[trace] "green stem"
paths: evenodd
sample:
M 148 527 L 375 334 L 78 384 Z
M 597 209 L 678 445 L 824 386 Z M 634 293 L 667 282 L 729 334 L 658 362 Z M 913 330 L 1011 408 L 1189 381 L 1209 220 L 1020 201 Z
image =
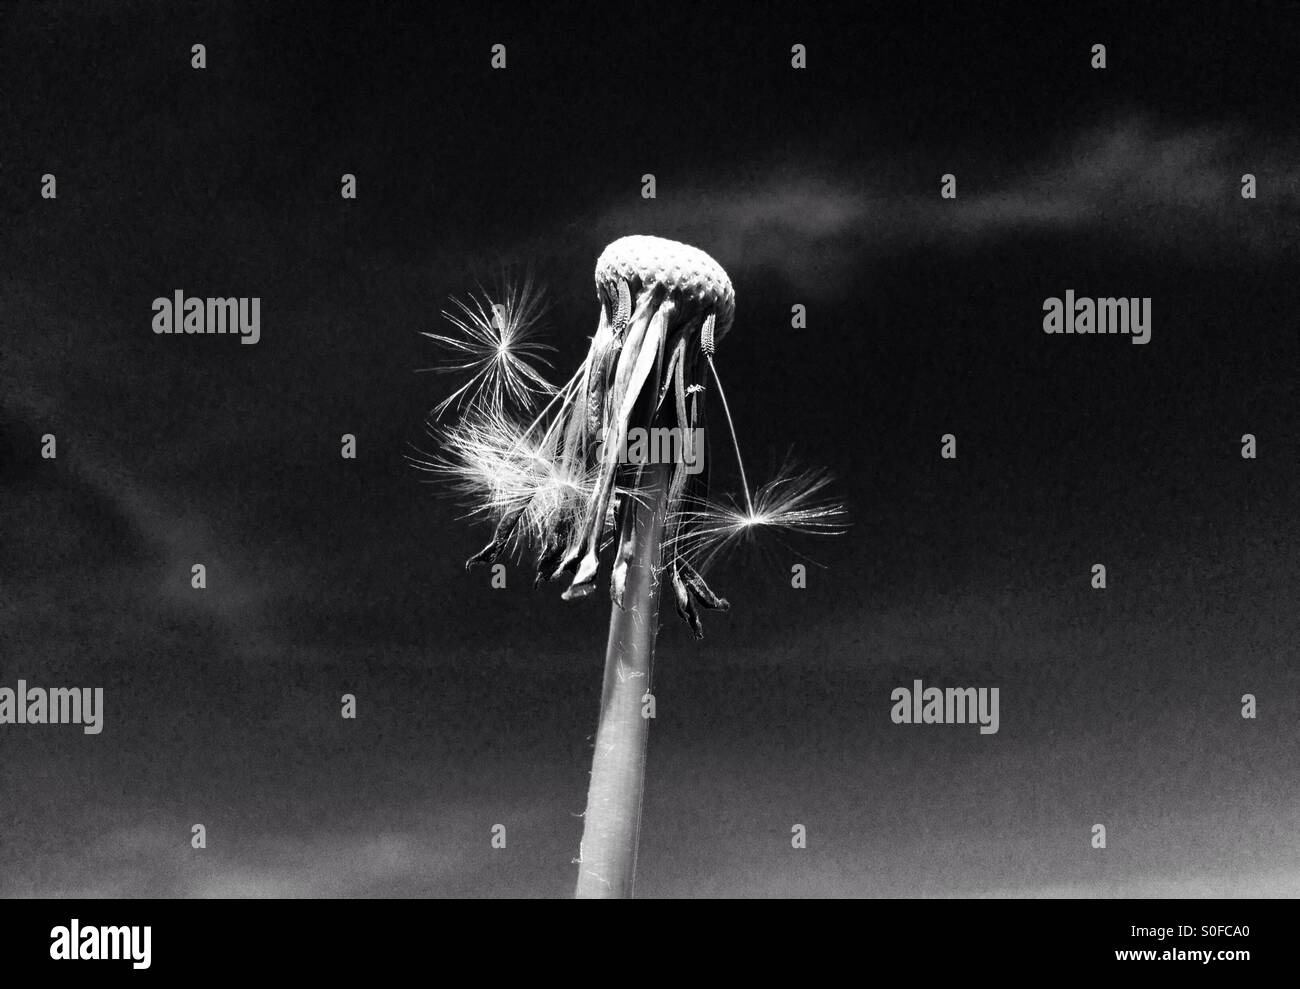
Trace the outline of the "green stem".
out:
M 634 549 L 628 569 L 622 609 L 616 603 L 612 609 L 605 667 L 600 721 L 597 731 L 580 854 L 581 861 L 576 890 L 576 898 L 631 898 L 635 876 L 649 719 L 642 716 L 645 694 L 649 691 L 658 617 L 659 585 L 658 573 L 670 470 L 665 464 L 644 467 L 638 501 L 632 503 Z

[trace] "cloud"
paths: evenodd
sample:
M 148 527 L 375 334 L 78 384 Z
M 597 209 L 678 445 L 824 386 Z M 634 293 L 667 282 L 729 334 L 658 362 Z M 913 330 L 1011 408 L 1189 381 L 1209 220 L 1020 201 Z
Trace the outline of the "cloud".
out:
M 26 855 L 9 863 L 3 889 L 6 896 L 118 898 L 314 898 L 530 895 L 550 886 L 555 862 L 566 883 L 570 881 L 567 851 L 548 835 L 540 839 L 535 834 L 546 813 L 525 804 L 510 807 L 510 832 L 524 848 L 492 850 L 482 807 L 460 800 L 435 804 L 417 802 L 372 809 L 359 820 L 287 828 L 231 819 L 209 821 L 208 848 L 191 849 L 189 823 L 147 807 L 127 805 L 114 808 L 115 817 L 135 817 L 138 823 L 109 830 L 88 846 L 69 839 L 35 853 L 29 841 Z
M 1300 218 L 1300 147 L 1295 140 L 1262 139 L 1228 127 L 1161 128 L 1148 117 L 1131 117 L 1082 131 L 1062 147 L 1016 168 L 1016 176 L 989 183 L 978 176 L 1006 172 L 1006 162 L 958 161 L 948 167 L 958 176 L 958 200 L 939 198 L 940 166 L 918 163 L 917 155 L 878 160 L 855 176 L 842 170 L 781 167 L 740 185 L 703 185 L 650 202 L 623 203 L 605 210 L 595 226 L 608 239 L 650 226 L 654 233 L 704 245 L 734 274 L 750 269 L 774 268 L 798 284 L 834 289 L 854 283 L 863 263 L 920 249 L 974 250 L 1013 236 L 1093 231 L 1141 248 L 1201 259 L 1224 251 L 1266 259 L 1295 244 L 1296 221 Z M 1241 199 L 1241 174 L 1250 171 L 1258 177 L 1259 200 Z M 935 173 L 923 193 L 914 191 L 917 168 L 931 168 Z

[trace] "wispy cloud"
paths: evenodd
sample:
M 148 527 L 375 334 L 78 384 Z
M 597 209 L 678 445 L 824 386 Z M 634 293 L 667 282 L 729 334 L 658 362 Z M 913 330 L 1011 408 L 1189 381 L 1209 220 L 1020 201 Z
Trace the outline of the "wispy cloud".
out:
M 253 820 L 209 819 L 208 848 L 191 849 L 189 823 L 152 808 L 133 806 L 128 811 L 143 823 L 111 829 L 86 846 L 70 841 L 12 862 L 0 890 L 5 896 L 125 898 L 148 896 L 182 898 L 244 898 L 466 896 L 535 893 L 539 882 L 551 883 L 557 873 L 568 882 L 570 852 L 549 831 L 539 835 L 539 827 L 550 823 L 543 809 L 526 805 L 510 807 L 510 835 L 521 836 L 505 849 L 492 849 L 488 838 L 493 819 L 482 816 L 483 808 L 458 801 L 381 807 L 352 822 L 268 828 Z
M 909 153 L 907 160 L 882 158 L 857 174 L 811 168 L 781 168 L 743 185 L 699 186 L 647 203 L 622 203 L 604 212 L 596 230 L 611 238 L 636 229 L 706 245 L 731 271 L 772 267 L 796 282 L 835 288 L 873 259 L 921 248 L 971 250 L 1005 238 L 1037 233 L 1099 232 L 1130 245 L 1197 258 L 1233 251 L 1266 258 L 1296 244 L 1300 204 L 1300 142 L 1265 138 L 1228 127 L 1164 128 L 1146 117 L 1132 117 L 1087 129 L 1062 146 L 1015 167 L 1015 174 L 990 184 L 977 176 L 1007 173 L 1005 162 L 947 160 L 940 164 Z M 938 193 L 941 173 L 956 174 L 959 198 L 943 201 Z M 1248 171 L 1258 178 L 1258 200 L 1241 199 L 1241 176 Z M 916 190 L 915 171 L 931 168 L 924 194 Z

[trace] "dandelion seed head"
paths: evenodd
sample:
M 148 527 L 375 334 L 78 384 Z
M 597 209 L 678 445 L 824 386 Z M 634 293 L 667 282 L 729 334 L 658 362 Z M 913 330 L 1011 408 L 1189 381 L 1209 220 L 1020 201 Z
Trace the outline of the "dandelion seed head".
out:
M 660 238 L 637 236 L 617 239 L 601 255 L 594 273 L 600 310 L 586 358 L 567 381 L 556 388 L 544 376 L 546 346 L 535 339 L 541 300 L 529 279 L 506 290 L 496 302 L 486 294 L 453 300 L 444 315 L 455 332 L 425 334 L 452 355 L 438 370 L 463 375 L 466 380 L 436 407 L 428 423 L 439 453 L 413 463 L 435 474 L 468 505 L 468 515 L 493 523 L 492 539 L 467 560 L 467 567 L 535 549 L 538 580 L 572 576 L 565 599 L 590 595 L 606 549 L 616 544 L 610 575 L 610 596 L 619 606 L 642 539 L 633 538 L 639 524 L 633 504 L 651 496 L 665 503 L 661 560 L 678 611 L 697 637 L 702 634 L 697 608 L 726 612 L 730 603 L 710 589 L 700 573 L 728 549 L 763 532 L 774 534 L 842 534 L 848 521 L 843 506 L 826 495 L 830 474 L 784 466 L 772 480 L 751 494 L 725 393 L 715 365 L 716 344 L 734 321 L 734 292 L 724 270 L 703 251 Z M 629 460 L 624 445 L 631 429 L 702 429 L 706 398 L 721 406 L 736 457 L 743 500 L 704 498 L 707 485 L 681 463 L 659 464 L 643 488 L 644 468 Z M 442 414 L 453 405 L 457 414 L 443 421 Z

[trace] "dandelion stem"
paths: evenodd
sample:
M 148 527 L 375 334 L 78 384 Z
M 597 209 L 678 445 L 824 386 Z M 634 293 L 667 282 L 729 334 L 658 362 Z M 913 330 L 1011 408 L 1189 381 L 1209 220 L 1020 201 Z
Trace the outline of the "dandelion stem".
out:
M 596 737 L 580 855 L 581 864 L 576 889 L 576 898 L 631 898 L 633 891 L 638 845 L 649 719 L 641 715 L 649 691 L 658 618 L 660 553 L 666 515 L 669 473 L 666 464 L 645 467 L 637 497 L 631 499 L 633 552 L 628 569 L 622 608 L 615 604 L 612 608 L 603 683 L 601 714 Z

